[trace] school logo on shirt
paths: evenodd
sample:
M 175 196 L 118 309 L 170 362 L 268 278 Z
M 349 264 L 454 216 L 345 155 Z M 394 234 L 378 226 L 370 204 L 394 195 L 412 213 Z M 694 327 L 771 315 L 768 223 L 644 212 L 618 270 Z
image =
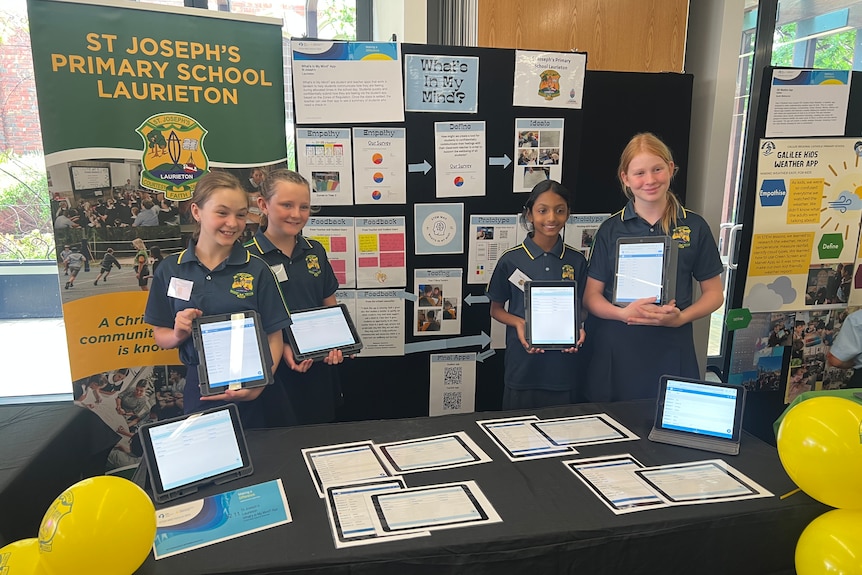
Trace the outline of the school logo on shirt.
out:
M 308 272 L 315 277 L 319 276 L 321 272 L 318 256 L 314 255 L 307 255 L 305 259 L 306 259 L 306 263 Z
M 690 237 L 691 231 L 689 226 L 680 226 L 673 229 L 672 235 L 672 239 L 678 241 L 679 243 L 678 247 L 681 249 L 684 248 L 689 247 L 691 243 Z
M 573 266 L 566 264 L 562 266 L 562 280 L 569 280 L 574 281 L 575 277 L 574 270 Z
M 241 299 L 255 295 L 254 294 L 254 285 L 253 287 L 254 277 L 252 274 L 242 272 L 234 275 L 230 293 Z
M 193 118 L 180 113 L 160 113 L 149 117 L 135 130 L 143 140 L 143 151 L 141 160 L 143 169 L 140 176 L 140 185 L 148 189 L 164 192 L 167 199 L 177 201 L 183 201 L 191 198 L 197 181 L 208 172 L 209 160 L 202 143 L 208 131 Z

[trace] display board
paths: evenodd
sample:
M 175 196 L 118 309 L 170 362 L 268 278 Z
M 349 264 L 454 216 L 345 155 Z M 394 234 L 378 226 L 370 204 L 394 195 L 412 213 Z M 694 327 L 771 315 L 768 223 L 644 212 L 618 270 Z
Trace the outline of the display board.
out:
M 573 194 L 573 214 L 613 213 L 626 205 L 616 175 L 620 152 L 633 134 L 650 130 L 666 140 L 681 169 L 672 187 L 684 202 L 692 87 L 691 75 L 602 72 L 585 72 L 581 107 L 513 106 L 528 94 L 516 94 L 516 50 L 401 44 L 398 51 L 388 45 L 380 49 L 398 60 L 407 84 L 404 121 L 349 121 L 350 111 L 339 107 L 333 123 L 319 122 L 313 107 L 297 111 L 297 150 L 299 171 L 312 181 L 312 201 L 320 197 L 322 224 L 354 220 L 357 261 L 365 257 L 399 261 L 399 249 L 405 249 L 406 282 L 395 273 L 379 271 L 364 276 L 361 264 L 356 270 L 358 289 L 342 283 L 338 301 L 347 301 L 366 346 L 357 359 L 345 361 L 339 368 L 344 399 L 339 419 L 354 420 L 428 415 L 433 360 L 446 351 L 447 360 L 475 362 L 475 411 L 499 409 L 503 390 L 503 349 L 490 347 L 490 335 L 502 328 L 493 326 L 484 285 L 471 280 L 479 271 L 470 251 L 476 237 L 498 239 L 492 234 L 512 233 L 512 216 L 520 212 L 531 187 L 526 166 L 547 167 L 547 177 L 560 180 Z M 367 198 L 363 186 L 362 150 L 373 157 L 375 145 L 404 152 L 406 197 L 399 199 L 396 190 L 382 188 L 390 174 L 380 169 L 379 201 Z M 403 348 L 376 352 L 365 331 L 388 320 L 391 314 L 402 314 Z M 453 303 L 454 316 L 425 331 L 430 323 L 423 311 L 434 304 L 434 287 Z M 454 412 L 474 398 L 460 396 L 459 375 L 471 372 L 456 366 L 446 370 L 449 407 Z M 404 306 L 392 305 L 371 321 L 362 310 L 363 302 L 372 296 L 404 301 Z M 408 80 L 418 65 L 419 70 L 448 71 L 418 80 L 433 101 L 423 103 Z M 481 221 L 480 215 L 508 217 L 488 226 L 471 227 L 471 220 Z M 532 125 L 539 125 L 535 159 L 530 157 Z M 447 84 L 460 102 L 435 98 Z M 350 153 L 355 161 L 351 175 L 339 158 Z M 404 234 L 394 247 L 387 253 L 383 243 Z M 388 73 L 382 65 L 378 76 L 385 82 Z M 384 168 L 388 155 L 383 153 L 377 159 Z M 458 172 L 469 163 L 473 173 Z M 353 190 L 353 200 L 344 188 L 349 184 Z M 308 236 L 319 238 L 320 226 Z M 365 290 L 370 287 L 386 288 L 378 292 Z M 578 100 L 570 92 L 560 97 Z M 456 160 L 451 150 L 460 147 Z

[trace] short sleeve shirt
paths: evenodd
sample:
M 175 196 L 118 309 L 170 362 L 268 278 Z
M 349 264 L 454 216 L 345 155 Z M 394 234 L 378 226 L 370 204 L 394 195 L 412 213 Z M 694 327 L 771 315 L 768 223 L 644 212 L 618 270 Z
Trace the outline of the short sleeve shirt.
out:
M 677 222 L 670 234 L 672 239 L 676 241 L 679 249 L 677 262 L 676 305 L 679 309 L 684 309 L 691 305 L 693 298 L 692 278 L 700 282 L 719 275 L 723 269 L 717 247 L 711 231 L 702 217 L 684 208 L 680 208 L 677 215 Z M 616 240 L 621 237 L 665 236 L 660 222 L 652 225 L 641 218 L 635 211 L 633 202 L 629 201 L 625 208 L 603 222 L 596 234 L 589 264 L 588 276 L 604 283 L 604 297 L 609 301 L 613 300 L 614 278 L 616 267 Z
M 324 299 L 333 295 L 338 289 L 338 281 L 328 259 L 325 249 L 319 242 L 298 235 L 294 252 L 289 257 L 277 248 L 262 231 L 258 230 L 253 239 L 246 244 L 247 249 L 252 253 L 259 256 L 269 264 L 280 283 L 289 309 L 298 310 L 321 306 Z
M 844 322 L 830 349 L 831 354 L 838 359 L 844 362 L 854 360 L 853 368 L 858 369 L 862 368 L 862 309 L 849 315 Z
M 153 277 L 143 321 L 155 326 L 173 328 L 176 314 L 183 309 L 194 308 L 202 310 L 204 315 L 210 315 L 253 310 L 260 314 L 264 332 L 268 334 L 278 331 L 290 325 L 289 314 L 277 282 L 266 262 L 253 255 L 239 243 L 234 245 L 228 258 L 212 270 L 207 269 L 196 257 L 194 240 L 187 249 L 177 254 L 165 258 Z M 192 283 L 191 295 L 188 301 L 167 295 L 171 280 L 186 280 Z M 179 346 L 180 360 L 186 365 L 197 365 L 199 361 L 192 339 L 188 338 Z
M 537 245 L 530 236 L 523 243 L 503 253 L 497 263 L 487 289 L 487 295 L 491 301 L 502 303 L 508 302 L 508 311 L 521 318 L 525 317 L 524 292 L 510 279 L 518 271 L 532 280 L 573 280 L 577 282 L 579 300 L 582 296 L 587 274 L 587 265 L 584 256 L 578 251 L 559 240 L 551 250 L 546 252 Z M 547 351 L 543 354 L 528 354 L 521 345 L 514 327 L 506 326 L 506 336 L 505 385 L 513 389 L 541 389 L 557 391 L 572 389 L 575 383 L 577 354 L 567 354 L 554 350 Z

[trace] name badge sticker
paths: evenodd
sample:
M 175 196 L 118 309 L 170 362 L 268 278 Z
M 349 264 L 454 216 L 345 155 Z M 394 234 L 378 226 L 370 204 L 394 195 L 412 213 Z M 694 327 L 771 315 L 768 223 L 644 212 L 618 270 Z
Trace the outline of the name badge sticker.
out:
M 532 280 L 525 274 L 519 269 L 517 269 L 509 276 L 508 280 L 519 289 L 523 292 L 525 290 L 524 283 Z
M 172 277 L 168 287 L 167 296 L 185 301 L 189 301 L 192 293 L 193 283 L 192 281 L 175 277 Z
M 283 264 L 280 263 L 274 266 L 271 266 L 271 269 L 274 274 L 279 282 L 283 282 L 288 281 L 288 277 L 285 269 Z

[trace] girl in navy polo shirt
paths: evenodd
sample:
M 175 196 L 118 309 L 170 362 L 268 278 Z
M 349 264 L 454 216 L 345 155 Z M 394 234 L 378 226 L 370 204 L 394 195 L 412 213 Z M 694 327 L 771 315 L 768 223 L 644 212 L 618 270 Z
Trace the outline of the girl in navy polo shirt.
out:
M 260 196 L 257 200 L 261 213 L 261 226 L 246 247 L 268 263 L 279 282 L 289 308 L 294 311 L 337 304 L 335 294 L 338 287 L 338 281 L 328 260 L 325 249 L 319 242 L 303 237 L 301 231 L 308 221 L 311 211 L 310 184 L 301 174 L 285 169 L 278 169 L 269 173 L 259 188 Z M 327 423 L 336 419 L 335 409 L 341 400 L 341 391 L 334 365 L 344 361 L 341 350 L 333 350 L 322 362 L 308 359 L 298 364 L 288 361 L 282 362 L 276 373 L 276 384 L 282 386 L 290 399 L 297 420 L 291 421 L 288 414 L 268 413 L 279 425 Z
M 691 322 L 708 315 L 720 307 L 723 301 L 722 266 L 712 233 L 703 218 L 685 209 L 670 189 L 671 180 L 677 169 L 667 146 L 652 133 L 634 135 L 622 153 L 618 173 L 628 204 L 601 225 L 595 237 L 583 302 L 590 313 L 587 323 L 589 360 L 586 390 L 587 401 L 616 401 L 656 397 L 661 374 L 698 378 L 700 374 L 694 347 Z M 656 305 L 651 297 L 638 300 L 623 308 L 612 305 L 617 239 L 621 237 L 669 236 L 679 245 L 675 299 L 665 305 Z M 698 301 L 693 301 L 693 279 L 699 282 L 702 294 Z
M 535 185 L 524 207 L 521 220 L 529 232 L 523 243 L 503 253 L 497 263 L 487 289 L 490 305 L 491 317 L 506 325 L 506 343 L 503 409 L 527 409 L 573 403 L 580 399 L 577 388 L 577 347 L 561 351 L 532 348 L 527 342 L 525 332 L 525 308 L 523 282 L 529 280 L 577 280 L 579 301 L 583 291 L 587 268 L 584 256 L 578 251 L 564 243 L 561 236 L 570 213 L 570 196 L 568 190 L 558 182 L 547 180 Z M 578 345 L 583 343 L 585 332 L 581 329 Z M 504 306 L 508 300 L 508 312 Z
M 188 366 L 183 397 L 185 414 L 200 411 L 226 401 L 237 401 L 244 427 L 263 427 L 265 423 L 262 407 L 264 403 L 285 403 L 286 399 L 275 385 L 230 391 L 219 395 L 201 398 L 197 368 L 199 361 L 191 336 L 192 320 L 200 316 L 254 310 L 260 314 L 274 363 L 278 363 L 284 352 L 281 330 L 290 324 L 290 318 L 277 281 L 266 263 L 253 255 L 238 242 L 244 229 L 248 207 L 245 193 L 236 177 L 226 172 L 211 172 L 198 181 L 191 201 L 190 212 L 196 224 L 196 230 L 187 249 L 164 259 L 154 275 L 144 318 L 153 328 L 155 342 L 162 348 L 179 348 L 181 362 Z

